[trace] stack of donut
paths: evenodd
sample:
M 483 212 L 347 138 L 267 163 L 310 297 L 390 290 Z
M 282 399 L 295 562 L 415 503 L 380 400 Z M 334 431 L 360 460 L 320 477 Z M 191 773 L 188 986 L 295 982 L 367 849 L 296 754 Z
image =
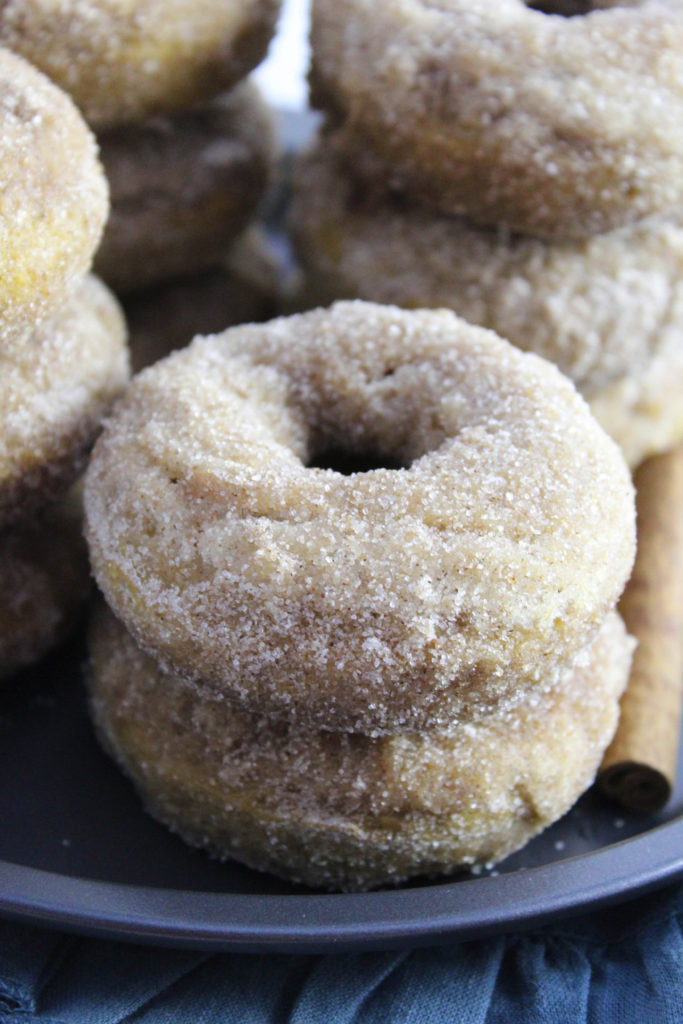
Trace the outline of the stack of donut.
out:
M 449 307 L 474 323 L 494 329 L 517 346 L 552 359 L 574 381 L 632 466 L 683 438 L 683 133 L 683 94 L 678 58 L 683 49 L 683 10 L 666 0 L 549 0 L 545 3 L 406 0 L 313 0 L 313 101 L 328 114 L 324 134 L 300 166 L 291 226 L 314 301 L 353 296 L 412 307 Z
M 97 157 L 95 140 L 70 98 L 23 59 L 0 48 L 0 458 L 0 677 L 5 677 L 40 656 L 59 639 L 71 623 L 88 588 L 89 572 L 81 534 L 77 495 L 68 492 L 83 466 L 104 414 L 128 381 L 128 361 L 124 321 L 117 302 L 104 285 L 88 273 L 108 212 L 107 184 Z
M 124 299 L 130 325 L 134 367 L 157 357 L 198 330 L 215 330 L 246 315 L 262 315 L 272 301 L 247 267 L 243 275 L 224 264 L 231 247 L 253 217 L 266 188 L 273 151 L 273 131 L 269 114 L 255 86 L 242 80 L 264 56 L 274 28 L 281 0 L 135 0 L 122 6 L 105 0 L 68 0 L 56 6 L 46 0 L 10 0 L 0 8 L 0 43 L 27 57 L 70 93 L 96 134 L 111 191 L 111 215 L 95 261 L 96 272 Z M 185 305 L 194 302 L 198 322 L 185 334 L 172 314 L 177 305 L 176 289 Z M 149 305 L 156 310 L 154 338 L 149 335 Z M 151 297 L 144 289 L 157 285 Z M 189 295 L 182 292 L 188 277 Z M 239 260 L 245 264 L 244 245 Z
M 614 608 L 634 559 L 634 505 L 630 474 L 620 451 L 594 419 L 573 386 L 553 365 L 446 311 L 411 311 L 356 301 L 201 338 L 139 374 L 109 420 L 92 456 L 85 485 L 86 529 L 94 572 L 107 601 L 92 624 L 90 682 L 93 717 L 103 742 L 138 787 L 149 811 L 193 844 L 310 886 L 357 890 L 500 860 L 566 811 L 590 783 L 616 725 L 618 700 L 628 676 L 632 645 Z

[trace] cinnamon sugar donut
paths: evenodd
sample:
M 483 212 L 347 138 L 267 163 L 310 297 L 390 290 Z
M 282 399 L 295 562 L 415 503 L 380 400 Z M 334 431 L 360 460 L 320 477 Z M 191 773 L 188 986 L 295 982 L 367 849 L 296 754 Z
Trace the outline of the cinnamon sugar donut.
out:
M 0 525 L 16 520 L 68 486 L 79 473 L 100 426 L 101 418 L 126 384 L 129 374 L 125 324 L 118 304 L 106 287 L 94 277 L 86 276 L 61 311 L 25 334 L 0 343 Z
M 350 179 L 321 144 L 297 164 L 290 225 L 312 305 L 354 297 L 408 307 L 450 307 L 468 321 L 492 329 L 522 349 L 547 357 L 574 381 L 602 425 L 621 446 L 631 466 L 683 439 L 683 226 L 679 215 L 657 216 L 604 235 L 577 242 L 551 243 L 502 230 L 481 228 L 462 218 L 445 216 L 384 189 L 367 190 Z
M 102 741 L 139 790 L 149 811 L 192 844 L 301 883 L 333 889 L 364 889 L 421 874 L 445 873 L 462 866 L 492 863 L 502 859 L 563 814 L 591 782 L 616 725 L 619 699 L 628 675 L 632 645 L 617 614 L 611 613 L 579 666 L 554 689 L 510 713 L 499 712 L 446 733 L 402 734 L 371 739 L 365 736 L 301 730 L 235 709 L 224 702 L 204 700 L 142 653 L 120 623 L 103 606 L 91 630 L 90 688 L 92 713 Z
M 75 623 L 91 586 L 86 547 L 82 534 L 82 509 L 79 492 L 73 491 L 60 501 L 20 524 L 0 529 L 0 680 L 37 660 L 64 638 Z
M 261 712 L 332 729 L 372 733 L 441 726 L 553 684 L 594 636 L 629 575 L 634 549 L 633 487 L 621 454 L 592 418 L 584 402 L 555 367 L 444 311 L 407 311 L 354 301 L 201 339 L 136 377 L 95 449 L 85 481 L 86 522 L 94 571 L 108 601 L 144 648 L 202 689 Z M 364 459 L 371 468 L 348 475 L 328 467 L 332 450 Z
M 544 237 L 580 238 L 683 205 L 683 92 L 680 55 L 683 50 L 683 8 L 670 0 L 643 0 L 627 4 L 590 3 L 584 16 L 561 17 L 532 8 L 562 9 L 552 3 L 528 5 L 518 0 L 371 0 L 313 0 L 313 101 L 332 114 L 339 146 L 348 153 L 354 173 L 379 174 L 446 212 Z
M 45 77 L 21 58 L 0 48 L 0 343 L 13 334 L 24 332 L 61 304 L 89 267 L 108 212 L 108 190 L 93 137 L 71 100 Z
M 231 87 L 263 59 L 274 30 L 281 0 L 151 0 L 13 0 L 5 0 L 0 7 L 0 44 L 22 54 L 71 94 L 89 122 L 97 128 L 139 120 L 153 114 L 187 108 Z
M 100 135 L 102 159 L 111 189 L 111 214 L 95 263 L 95 271 L 118 292 L 139 289 L 174 277 L 197 273 L 205 267 L 216 265 L 254 214 L 265 193 L 274 152 L 272 119 L 256 88 L 247 82 L 226 95 L 193 110 L 165 117 L 158 116 L 137 125 L 128 125 Z

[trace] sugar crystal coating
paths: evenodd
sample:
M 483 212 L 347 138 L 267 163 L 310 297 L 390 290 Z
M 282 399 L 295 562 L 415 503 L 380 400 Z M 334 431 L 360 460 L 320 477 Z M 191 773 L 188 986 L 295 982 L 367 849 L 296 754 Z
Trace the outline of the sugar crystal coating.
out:
M 569 18 L 546 14 L 513 0 L 313 0 L 313 101 L 328 112 L 353 174 L 379 175 L 448 213 L 465 213 L 481 224 L 500 224 L 541 237 L 583 237 L 683 205 L 683 146 L 680 128 L 683 117 L 683 8 L 674 0 L 646 0 L 631 4 L 590 4 L 587 15 Z
M 343 298 L 359 298 L 408 307 L 448 307 L 470 322 L 492 329 L 521 348 L 548 358 L 573 380 L 608 433 L 620 444 L 631 466 L 683 438 L 683 228 L 679 215 L 662 215 L 583 241 L 548 242 L 500 229 L 482 228 L 463 218 L 445 215 L 385 190 L 354 183 L 326 145 L 320 144 L 298 163 L 290 222 L 300 261 L 305 269 L 311 305 Z
M 108 187 L 98 159 L 95 140 L 69 97 L 21 58 L 0 48 L 0 347 L 12 334 L 21 333 L 61 305 L 89 267 L 108 212 Z
M 496 863 L 563 814 L 590 783 L 617 724 L 619 698 L 627 679 L 633 645 L 616 613 L 611 613 L 581 662 L 554 690 L 539 694 L 513 712 L 499 710 L 477 723 L 464 723 L 449 733 L 402 734 L 377 738 L 300 729 L 202 698 L 180 680 L 161 671 L 103 605 L 91 630 L 90 688 L 93 717 L 104 744 L 135 783 L 150 812 L 192 844 L 297 881 L 328 888 L 359 889 L 400 881 L 413 875 L 449 872 L 458 867 Z
M 136 377 L 97 445 L 86 477 L 86 522 L 95 575 L 109 602 L 144 648 L 202 689 L 253 709 L 334 729 L 369 733 L 442 726 L 554 683 L 596 633 L 630 573 L 634 550 L 634 494 L 625 462 L 571 385 L 553 366 L 442 310 L 409 312 L 362 302 L 343 302 L 326 309 L 204 337 Z M 334 448 L 405 468 L 379 468 L 347 475 L 313 465 Z
M 88 121 L 98 127 L 135 121 L 155 113 L 187 108 L 233 86 L 264 58 L 280 8 L 280 0 L 81 0 L 5 0 L 0 7 L 0 43 L 26 57 L 72 95 Z
M 95 278 L 86 275 L 60 311 L 22 334 L 0 342 L 0 524 L 14 521 L 66 488 L 82 469 L 87 454 L 99 430 L 102 417 L 128 381 L 129 370 L 125 323 L 117 302 L 105 286 Z

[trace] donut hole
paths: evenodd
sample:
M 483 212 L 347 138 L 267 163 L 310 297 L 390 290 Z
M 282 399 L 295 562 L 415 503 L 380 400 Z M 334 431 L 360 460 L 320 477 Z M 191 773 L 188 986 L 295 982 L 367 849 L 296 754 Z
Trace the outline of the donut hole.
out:
M 313 468 L 329 470 L 348 476 L 360 473 L 365 473 L 380 469 L 391 470 L 407 469 L 409 465 L 395 456 L 388 455 L 377 450 L 351 450 L 336 446 L 328 446 L 314 453 L 313 457 L 307 462 L 307 468 Z
M 594 3 L 590 0 L 536 0 L 536 2 L 527 2 L 526 6 L 534 10 L 544 14 L 566 17 L 572 17 L 584 15 L 590 13 L 594 8 Z

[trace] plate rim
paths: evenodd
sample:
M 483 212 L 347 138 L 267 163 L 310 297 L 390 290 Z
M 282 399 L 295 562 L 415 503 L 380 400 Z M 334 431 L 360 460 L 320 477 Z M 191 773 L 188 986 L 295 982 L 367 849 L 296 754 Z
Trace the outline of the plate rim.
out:
M 511 872 L 418 886 L 361 893 L 284 894 L 232 893 L 145 886 L 81 878 L 0 860 L 0 915 L 14 920 L 103 938 L 217 952 L 292 952 L 309 953 L 416 946 L 475 939 L 513 929 L 521 930 L 625 900 L 666 884 L 683 875 L 683 819 L 683 814 L 633 837 L 559 861 Z

